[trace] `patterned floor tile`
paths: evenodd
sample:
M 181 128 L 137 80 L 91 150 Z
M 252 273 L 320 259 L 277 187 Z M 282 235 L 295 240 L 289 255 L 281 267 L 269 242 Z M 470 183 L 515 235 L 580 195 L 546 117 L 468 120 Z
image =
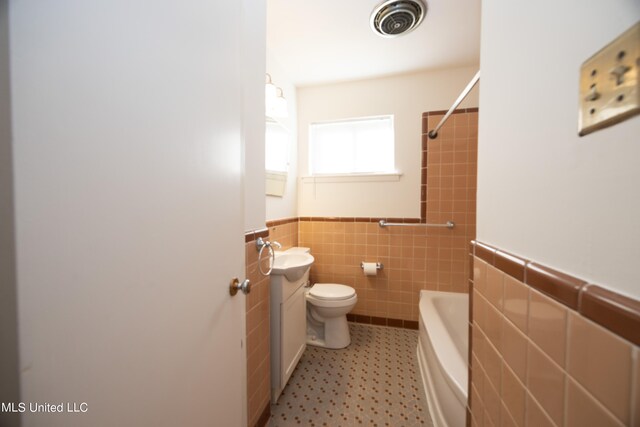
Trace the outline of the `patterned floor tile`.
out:
M 365 426 L 369 427 L 432 426 L 422 385 L 416 355 L 418 332 L 413 330 L 349 323 L 352 343 L 347 349 L 331 350 L 308 346 L 277 403 L 271 406 L 270 427 L 307 426 Z

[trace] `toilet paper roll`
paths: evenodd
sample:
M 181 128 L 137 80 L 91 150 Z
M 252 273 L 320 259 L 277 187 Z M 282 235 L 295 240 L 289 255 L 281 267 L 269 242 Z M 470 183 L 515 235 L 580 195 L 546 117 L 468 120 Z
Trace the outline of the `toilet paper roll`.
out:
M 363 265 L 363 270 L 365 275 L 368 276 L 376 276 L 377 274 L 377 267 L 376 263 L 370 262 L 364 262 Z

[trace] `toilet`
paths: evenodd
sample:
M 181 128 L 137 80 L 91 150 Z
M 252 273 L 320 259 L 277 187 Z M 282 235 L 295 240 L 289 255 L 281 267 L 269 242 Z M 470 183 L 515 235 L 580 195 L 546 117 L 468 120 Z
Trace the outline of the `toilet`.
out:
M 306 292 L 307 312 L 307 344 L 332 349 L 339 349 L 347 347 L 350 343 L 350 335 L 346 316 L 353 308 L 357 301 L 357 295 L 354 288 L 345 285 L 316 283 Z

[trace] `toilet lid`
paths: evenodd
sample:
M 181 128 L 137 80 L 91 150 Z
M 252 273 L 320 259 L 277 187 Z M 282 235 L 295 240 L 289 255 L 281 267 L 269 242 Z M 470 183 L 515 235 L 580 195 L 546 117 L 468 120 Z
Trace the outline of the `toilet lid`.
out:
M 309 294 L 312 296 L 319 299 L 334 300 L 339 300 L 346 299 L 350 298 L 355 295 L 355 290 L 351 287 L 345 285 L 335 284 L 319 284 L 317 283 L 310 289 Z

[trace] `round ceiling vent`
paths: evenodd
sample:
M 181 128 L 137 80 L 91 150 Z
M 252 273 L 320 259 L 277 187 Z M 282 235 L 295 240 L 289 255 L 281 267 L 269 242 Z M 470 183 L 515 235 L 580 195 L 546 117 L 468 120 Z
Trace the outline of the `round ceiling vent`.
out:
M 402 34 L 406 34 L 416 28 L 422 21 L 427 11 L 427 5 L 420 0 L 387 0 L 375 8 L 371 14 L 370 23 L 374 32 L 383 37 L 396 37 Z

